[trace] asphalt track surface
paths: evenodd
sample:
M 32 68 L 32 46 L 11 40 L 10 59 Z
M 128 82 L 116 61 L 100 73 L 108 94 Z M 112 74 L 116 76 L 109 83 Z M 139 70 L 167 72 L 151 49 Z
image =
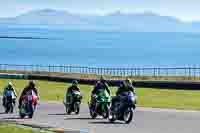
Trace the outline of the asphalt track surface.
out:
M 118 121 L 114 124 L 109 123 L 107 120 L 101 118 L 93 119 L 90 118 L 87 105 L 82 105 L 80 115 L 66 115 L 65 112 L 64 107 L 62 103 L 49 103 L 41 102 L 38 106 L 33 119 L 19 119 L 18 113 L 10 114 L 4 114 L 3 108 L 4 107 L 0 106 L 0 120 L 5 120 L 22 122 L 26 123 L 33 124 L 64 128 L 67 129 L 83 130 L 87 130 L 91 133 L 134 133 L 132 132 L 139 133 L 200 133 L 200 112 L 192 111 L 182 111 L 162 109 L 141 108 L 137 108 L 134 114 L 134 121 L 129 124 L 125 124 L 122 122 Z

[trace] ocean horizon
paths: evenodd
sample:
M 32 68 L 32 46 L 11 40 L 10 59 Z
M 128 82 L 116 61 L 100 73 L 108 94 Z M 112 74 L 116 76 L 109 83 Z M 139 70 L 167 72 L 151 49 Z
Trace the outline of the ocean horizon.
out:
M 162 32 L 110 32 L 82 31 L 46 29 L 24 28 L 1 28 L 0 35 L 0 63 L 15 64 L 60 64 L 58 65 L 67 64 L 71 64 L 85 66 L 110 67 L 136 67 L 140 66 L 144 67 L 155 66 L 180 66 L 197 65 L 199 64 L 200 50 L 200 33 L 188 33 Z

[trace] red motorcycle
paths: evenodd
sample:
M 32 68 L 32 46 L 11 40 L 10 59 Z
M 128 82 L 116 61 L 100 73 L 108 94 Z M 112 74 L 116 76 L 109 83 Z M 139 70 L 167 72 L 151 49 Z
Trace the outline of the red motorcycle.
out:
M 21 118 L 23 118 L 27 116 L 29 117 L 27 118 L 32 118 L 34 114 L 36 107 L 38 99 L 38 98 L 33 91 L 28 92 L 26 95 L 25 94 L 22 98 L 22 102 L 21 106 L 19 110 L 19 114 Z

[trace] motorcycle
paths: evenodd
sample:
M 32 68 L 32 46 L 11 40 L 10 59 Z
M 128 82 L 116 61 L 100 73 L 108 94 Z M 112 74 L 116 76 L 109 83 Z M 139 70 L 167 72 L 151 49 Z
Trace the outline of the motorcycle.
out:
M 3 102 L 5 102 L 4 106 L 5 110 L 5 113 L 13 113 L 15 105 L 16 96 L 15 96 L 13 91 L 9 90 L 8 89 L 5 93 L 5 101 Z
M 27 118 L 32 118 L 34 114 L 35 111 L 38 98 L 32 90 L 31 92 L 29 92 L 24 96 L 22 98 L 22 103 L 20 108 L 19 109 L 19 114 L 22 119 L 27 116 L 29 117 Z
M 109 116 L 109 111 L 111 99 L 110 95 L 108 94 L 106 90 L 100 90 L 100 91 L 96 93 L 98 94 L 94 96 L 94 98 L 96 101 L 96 105 L 95 105 L 92 103 L 90 103 L 88 102 L 90 113 L 90 115 L 94 120 L 98 115 L 103 116 L 104 119 L 107 119 Z
M 67 95 L 66 98 L 67 99 L 69 100 L 65 102 L 63 102 L 65 106 L 66 112 L 68 114 L 72 114 L 70 113 L 75 112 L 75 114 L 79 114 L 80 110 L 80 106 L 82 97 L 80 92 L 78 91 L 74 91 L 76 90 L 72 91 L 72 95 Z M 67 98 L 68 97 L 70 98 Z
M 128 92 L 124 94 L 123 94 L 120 99 L 115 102 L 113 106 L 112 108 L 111 106 L 109 117 L 109 121 L 112 122 L 117 121 L 115 120 L 125 121 L 126 124 L 128 124 L 132 121 L 133 117 L 133 113 L 136 107 L 136 96 L 132 93 L 134 92 Z

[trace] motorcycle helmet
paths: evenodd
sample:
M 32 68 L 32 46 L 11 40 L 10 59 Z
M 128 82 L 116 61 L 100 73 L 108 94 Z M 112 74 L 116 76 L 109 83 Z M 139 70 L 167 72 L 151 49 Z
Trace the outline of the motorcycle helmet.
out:
M 8 88 L 12 88 L 12 86 L 13 86 L 11 82 L 8 83 Z
M 102 76 L 101 75 L 100 81 L 101 83 L 105 83 L 106 81 L 104 77 Z
M 30 80 L 32 81 L 29 81 L 29 86 L 31 87 L 35 87 L 35 85 L 34 81 Z
M 130 79 L 126 79 L 125 81 L 127 86 L 132 85 L 132 81 Z
M 78 85 L 78 81 L 77 80 L 73 80 L 72 83 L 73 86 L 77 86 Z

